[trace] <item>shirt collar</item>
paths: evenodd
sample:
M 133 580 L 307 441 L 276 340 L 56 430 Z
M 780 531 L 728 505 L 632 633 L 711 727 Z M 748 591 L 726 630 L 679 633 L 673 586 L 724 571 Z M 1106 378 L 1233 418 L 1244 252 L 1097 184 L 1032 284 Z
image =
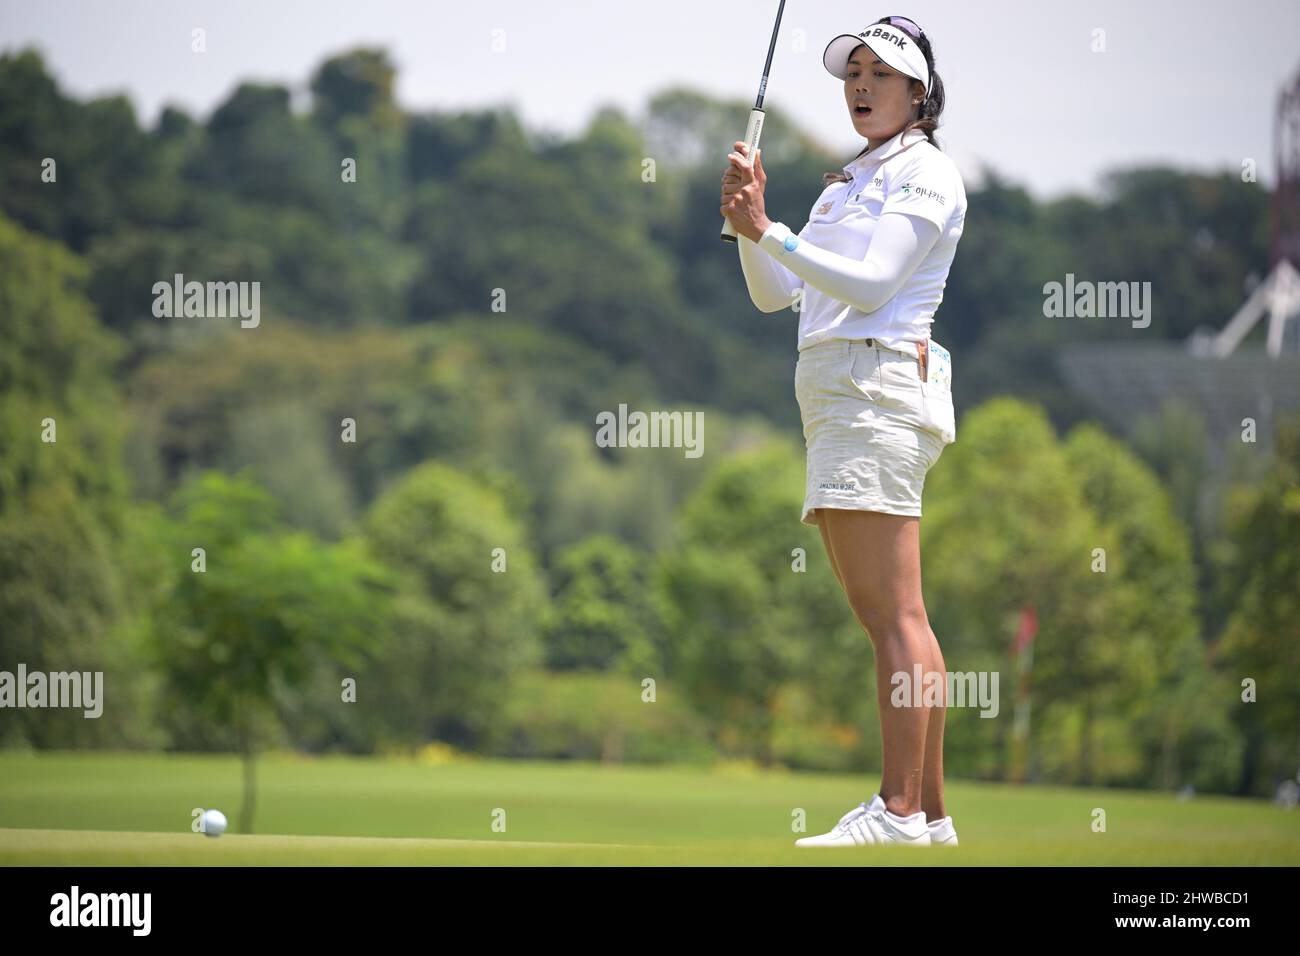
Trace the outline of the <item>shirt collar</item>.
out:
M 883 144 L 867 153 L 856 158 L 842 169 L 845 175 L 851 178 L 863 168 L 876 165 L 923 140 L 927 139 L 924 131 L 914 127 L 906 131 L 906 135 L 901 131 Z

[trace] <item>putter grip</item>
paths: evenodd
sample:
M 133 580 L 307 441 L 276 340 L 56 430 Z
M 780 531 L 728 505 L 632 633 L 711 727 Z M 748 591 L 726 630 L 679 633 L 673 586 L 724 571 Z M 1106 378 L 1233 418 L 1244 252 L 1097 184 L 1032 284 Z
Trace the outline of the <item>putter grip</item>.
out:
M 755 108 L 750 114 L 745 137 L 748 161 L 752 165 L 760 139 L 764 120 L 764 110 Z M 737 239 L 737 234 L 729 219 L 724 216 L 724 225 L 720 234 L 720 240 L 735 243 Z

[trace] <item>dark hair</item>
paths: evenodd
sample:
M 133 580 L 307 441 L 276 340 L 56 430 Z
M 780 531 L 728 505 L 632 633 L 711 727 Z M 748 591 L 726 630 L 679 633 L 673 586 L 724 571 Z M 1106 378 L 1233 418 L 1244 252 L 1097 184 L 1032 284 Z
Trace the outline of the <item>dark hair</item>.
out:
M 944 108 L 945 98 L 943 81 L 935 69 L 935 62 L 931 42 L 923 31 L 921 36 L 914 40 L 925 56 L 931 79 L 931 87 L 928 95 L 921 105 L 918 117 L 908 122 L 900 132 L 904 133 L 913 128 L 923 130 L 931 145 L 938 146 L 934 133 L 939 126 L 939 118 Z M 823 177 L 824 186 L 835 182 L 844 182 L 849 181 L 841 169 L 825 173 Z M 862 156 L 869 147 L 864 147 L 855 158 Z M 882 18 L 876 23 L 886 23 L 889 17 Z M 912 80 L 919 85 L 919 80 Z

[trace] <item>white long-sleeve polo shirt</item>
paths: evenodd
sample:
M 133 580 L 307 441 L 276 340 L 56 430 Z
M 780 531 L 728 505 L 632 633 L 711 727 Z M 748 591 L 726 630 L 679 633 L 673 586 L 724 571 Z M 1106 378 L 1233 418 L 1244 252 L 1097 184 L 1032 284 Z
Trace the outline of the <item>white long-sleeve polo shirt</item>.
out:
M 898 135 L 843 168 L 850 181 L 828 185 L 813 206 L 807 223 L 796 237 L 783 223 L 773 222 L 757 243 L 738 237 L 739 256 L 751 299 L 762 312 L 773 312 L 791 306 L 803 289 L 797 348 L 801 349 L 827 338 L 872 338 L 891 348 L 910 349 L 913 342 L 927 340 L 964 225 L 966 197 L 962 179 L 953 161 L 930 143 L 921 130 Z

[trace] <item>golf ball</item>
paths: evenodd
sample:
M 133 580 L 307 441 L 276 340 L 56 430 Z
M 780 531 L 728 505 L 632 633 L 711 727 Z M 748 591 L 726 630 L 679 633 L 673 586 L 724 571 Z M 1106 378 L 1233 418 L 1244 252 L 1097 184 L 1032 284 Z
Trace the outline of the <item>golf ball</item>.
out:
M 209 837 L 218 837 L 226 830 L 227 824 L 227 820 L 224 814 L 220 810 L 211 809 L 204 812 L 202 819 L 204 834 Z

